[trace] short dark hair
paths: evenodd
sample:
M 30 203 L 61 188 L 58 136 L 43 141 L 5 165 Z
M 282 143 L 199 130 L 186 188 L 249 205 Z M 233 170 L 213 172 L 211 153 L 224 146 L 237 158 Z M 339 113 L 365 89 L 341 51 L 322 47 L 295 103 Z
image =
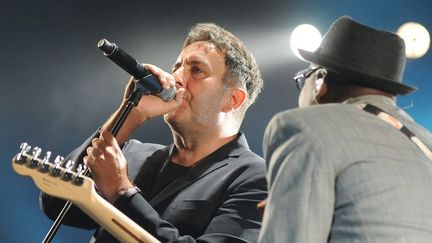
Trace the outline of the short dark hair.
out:
M 241 41 L 238 38 L 228 31 L 217 25 L 212 23 L 199 23 L 192 27 L 185 40 L 183 47 L 183 49 L 194 42 L 205 41 L 214 44 L 217 49 L 225 53 L 225 62 L 227 69 L 224 79 L 225 84 L 229 87 L 239 85 L 247 90 L 248 96 L 245 106 L 246 110 L 250 105 L 254 103 L 263 86 L 263 82 L 258 65 L 254 57 Z

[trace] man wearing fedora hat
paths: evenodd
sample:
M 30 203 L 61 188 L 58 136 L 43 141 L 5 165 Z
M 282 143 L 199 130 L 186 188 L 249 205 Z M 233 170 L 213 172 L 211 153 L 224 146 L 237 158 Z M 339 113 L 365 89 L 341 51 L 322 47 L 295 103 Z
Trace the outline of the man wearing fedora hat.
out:
M 269 195 L 259 242 L 432 242 L 432 136 L 430 132 L 416 123 L 409 115 L 396 105 L 395 95 L 405 95 L 415 91 L 414 87 L 401 83 L 405 64 L 405 48 L 403 40 L 393 33 L 377 30 L 353 21 L 352 17 L 344 16 L 334 22 L 326 34 L 319 48 L 314 53 L 300 50 L 300 54 L 311 63 L 310 67 L 296 75 L 295 80 L 300 91 L 299 108 L 282 112 L 274 116 L 267 127 L 264 137 L 264 153 L 268 169 Z

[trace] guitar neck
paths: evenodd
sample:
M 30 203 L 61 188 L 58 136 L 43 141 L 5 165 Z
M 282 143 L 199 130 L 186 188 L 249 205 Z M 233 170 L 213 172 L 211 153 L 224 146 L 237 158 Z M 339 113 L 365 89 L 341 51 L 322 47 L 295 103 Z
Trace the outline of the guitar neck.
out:
M 78 202 L 74 202 L 77 206 L 101 225 L 112 234 L 119 240 L 123 242 L 132 242 L 159 243 L 159 241 L 133 221 L 112 205 L 109 203 L 98 194 L 93 190 L 90 198 L 86 198 L 86 200 L 79 200 Z
M 37 157 L 41 154 L 41 149 L 37 147 L 33 148 L 32 153 L 28 153 L 31 147 L 24 143 L 21 146 L 21 152 L 14 156 L 12 164 L 13 169 L 19 174 L 25 176 L 30 176 L 40 190 L 52 196 L 58 197 L 71 202 L 77 206 L 94 220 L 102 226 L 114 236 L 122 242 L 131 242 L 160 243 L 159 241 L 133 221 L 103 198 L 96 192 L 93 180 L 82 174 L 85 170 L 80 166 L 77 172 L 71 170 L 72 166 L 68 161 L 65 167 L 60 166 L 63 162 L 59 155 L 53 163 L 49 161 L 50 151 L 43 159 Z

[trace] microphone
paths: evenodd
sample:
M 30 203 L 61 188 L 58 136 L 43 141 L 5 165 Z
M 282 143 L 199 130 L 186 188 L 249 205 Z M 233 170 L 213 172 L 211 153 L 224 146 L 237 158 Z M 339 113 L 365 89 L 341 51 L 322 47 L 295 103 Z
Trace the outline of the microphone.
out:
M 101 39 L 97 44 L 98 48 L 102 50 L 105 56 L 106 56 L 115 63 L 123 69 L 130 74 L 137 80 L 135 84 L 141 85 L 146 90 L 148 94 L 156 95 L 163 100 L 166 101 L 172 100 L 175 96 L 176 90 L 175 86 L 171 86 L 168 90 L 163 89 L 157 77 L 149 71 L 143 66 L 134 58 L 128 54 L 117 45 L 105 39 Z

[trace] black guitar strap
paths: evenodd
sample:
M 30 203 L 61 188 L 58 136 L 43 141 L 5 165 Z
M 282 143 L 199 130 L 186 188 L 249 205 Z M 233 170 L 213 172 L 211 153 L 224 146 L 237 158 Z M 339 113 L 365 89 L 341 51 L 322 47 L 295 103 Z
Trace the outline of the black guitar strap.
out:
M 396 118 L 377 107 L 369 104 L 358 104 L 357 107 L 365 111 L 375 115 L 382 120 L 386 122 L 400 131 L 414 143 L 432 162 L 432 152 L 416 135 L 412 132 L 401 122 Z

